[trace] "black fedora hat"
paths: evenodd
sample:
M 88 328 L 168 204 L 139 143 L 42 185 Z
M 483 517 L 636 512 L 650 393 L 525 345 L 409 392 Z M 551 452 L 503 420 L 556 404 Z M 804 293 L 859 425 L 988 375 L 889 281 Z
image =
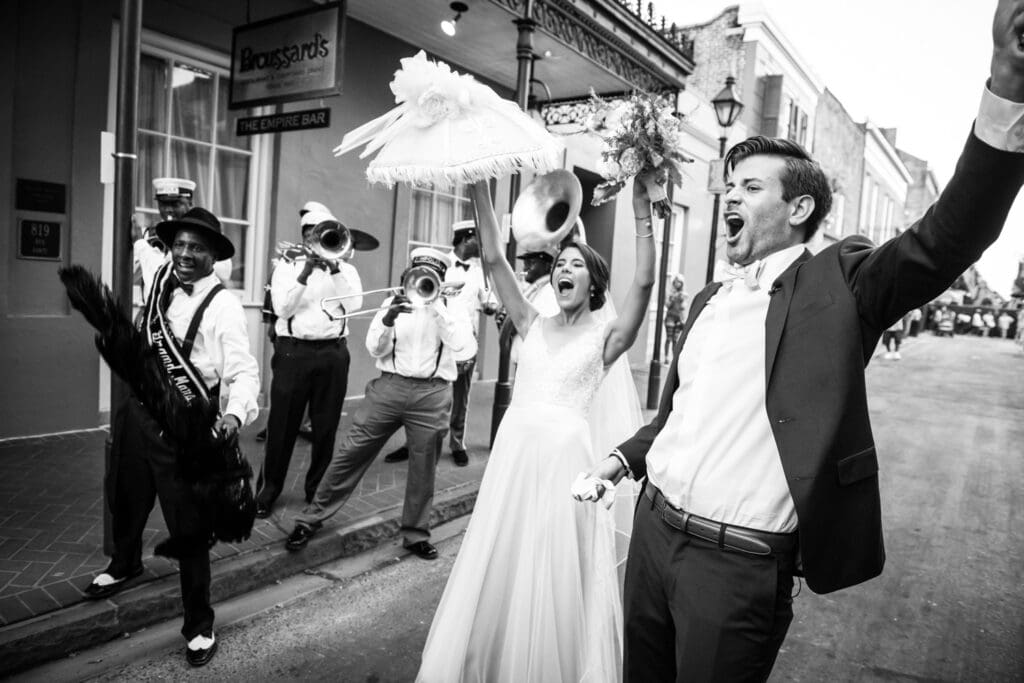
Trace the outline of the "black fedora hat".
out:
M 205 236 L 209 241 L 216 260 L 220 261 L 233 257 L 235 249 L 231 241 L 223 234 L 220 222 L 211 212 L 199 207 L 191 209 L 180 218 L 161 222 L 155 226 L 155 231 L 163 243 L 170 249 L 178 232 L 182 230 L 194 231 Z

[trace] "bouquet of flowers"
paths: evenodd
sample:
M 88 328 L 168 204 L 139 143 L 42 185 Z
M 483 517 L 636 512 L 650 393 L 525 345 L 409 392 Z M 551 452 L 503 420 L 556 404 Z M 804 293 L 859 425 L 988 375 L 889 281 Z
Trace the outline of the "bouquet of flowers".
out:
M 644 183 L 658 216 L 665 219 L 672 211 L 665 188 L 669 179 L 675 184 L 682 184 L 682 164 L 694 161 L 684 153 L 681 144 L 680 121 L 671 110 L 650 93 L 635 93 L 627 100 L 609 103 L 592 92 L 590 96 L 595 110 L 585 126 L 603 140 L 604 148 L 597 169 L 605 180 L 596 187 L 592 203 L 596 206 L 615 196 L 625 185 L 626 181 L 635 176 Z

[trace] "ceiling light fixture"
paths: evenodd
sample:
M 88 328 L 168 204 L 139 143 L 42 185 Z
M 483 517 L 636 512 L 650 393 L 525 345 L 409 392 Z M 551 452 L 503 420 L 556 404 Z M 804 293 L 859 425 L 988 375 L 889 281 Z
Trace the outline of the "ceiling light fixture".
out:
M 468 10 L 468 6 L 463 2 L 455 2 L 450 3 L 450 9 L 456 13 L 453 19 L 440 22 L 441 30 L 447 35 L 451 37 L 456 35 L 456 25 L 463 13 L 464 13 Z

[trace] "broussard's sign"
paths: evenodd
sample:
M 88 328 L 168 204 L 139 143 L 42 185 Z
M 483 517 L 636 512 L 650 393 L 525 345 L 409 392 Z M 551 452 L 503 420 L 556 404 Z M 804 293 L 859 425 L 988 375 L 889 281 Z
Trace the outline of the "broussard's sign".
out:
M 235 109 L 336 95 L 341 93 L 342 58 L 344 37 L 345 2 L 343 0 L 234 28 L 233 36 L 230 95 L 230 108 Z

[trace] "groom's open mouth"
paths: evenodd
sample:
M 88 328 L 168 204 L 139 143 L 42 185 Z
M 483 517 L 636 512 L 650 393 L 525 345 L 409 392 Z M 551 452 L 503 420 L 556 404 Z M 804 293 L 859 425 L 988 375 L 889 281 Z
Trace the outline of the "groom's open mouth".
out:
M 556 288 L 559 295 L 565 295 L 571 293 L 575 287 L 575 283 L 571 278 L 563 276 L 556 281 Z
M 726 241 L 731 244 L 737 241 L 744 227 L 745 223 L 742 217 L 735 213 L 726 213 L 724 216 L 727 230 Z

